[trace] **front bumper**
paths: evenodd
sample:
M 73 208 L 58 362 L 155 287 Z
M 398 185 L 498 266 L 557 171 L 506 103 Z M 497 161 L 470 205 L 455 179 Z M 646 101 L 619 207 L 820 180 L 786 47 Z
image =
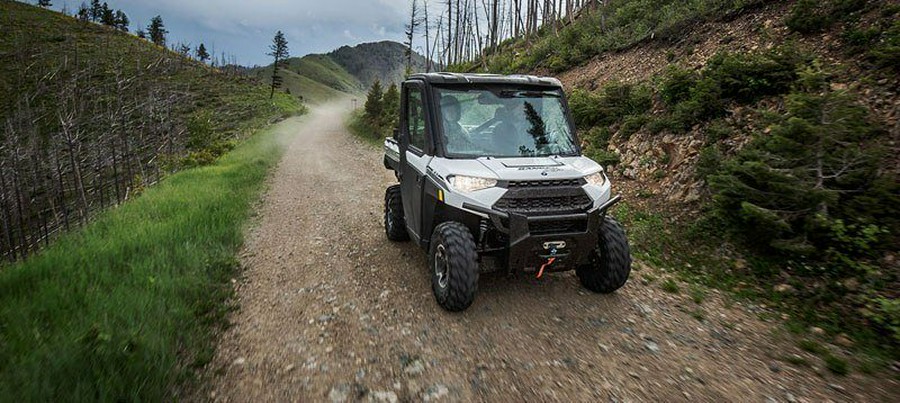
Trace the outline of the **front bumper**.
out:
M 621 200 L 621 196 L 615 196 L 605 203 L 584 213 L 573 214 L 529 216 L 486 208 L 464 203 L 462 208 L 488 215 L 494 228 L 505 235 L 508 240 L 505 249 L 509 271 L 535 271 L 553 257 L 553 262 L 544 271 L 557 271 L 570 270 L 588 262 L 591 251 L 597 246 L 600 224 L 608 209 Z

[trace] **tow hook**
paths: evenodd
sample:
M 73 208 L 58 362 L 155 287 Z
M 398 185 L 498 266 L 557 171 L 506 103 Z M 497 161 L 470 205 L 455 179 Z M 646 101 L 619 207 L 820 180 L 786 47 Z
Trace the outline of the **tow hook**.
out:
M 550 257 L 540 268 L 536 276 L 537 280 L 541 278 L 545 269 L 546 268 L 554 263 L 556 259 L 556 257 Z

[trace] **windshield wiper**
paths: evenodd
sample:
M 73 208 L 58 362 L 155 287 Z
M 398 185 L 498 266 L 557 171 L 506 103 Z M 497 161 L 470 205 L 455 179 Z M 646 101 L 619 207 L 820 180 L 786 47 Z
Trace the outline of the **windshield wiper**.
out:
M 538 91 L 516 90 L 504 90 L 499 92 L 499 96 L 505 98 L 541 98 L 545 97 L 554 98 L 558 98 L 562 97 L 556 92 L 548 91 Z

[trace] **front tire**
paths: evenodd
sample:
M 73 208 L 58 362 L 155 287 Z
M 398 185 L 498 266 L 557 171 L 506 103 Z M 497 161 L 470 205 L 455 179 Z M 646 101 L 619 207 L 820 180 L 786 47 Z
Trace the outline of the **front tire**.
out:
M 605 216 L 602 221 L 599 228 L 598 245 L 591 253 L 589 263 L 576 268 L 576 274 L 584 287 L 593 292 L 600 293 L 611 293 L 622 287 L 628 279 L 631 269 L 631 262 L 630 250 L 626 235 L 621 225 L 613 217 Z
M 476 248 L 473 236 L 466 226 L 456 222 L 446 222 L 437 226 L 433 232 L 429 249 L 429 264 L 432 274 L 432 286 L 434 295 L 437 302 L 443 309 L 453 312 L 458 312 L 466 309 L 473 303 L 477 289 L 479 273 Z
M 387 188 L 385 195 L 385 201 L 384 224 L 386 235 L 389 240 L 399 242 L 408 241 L 410 238 L 406 228 L 402 202 L 400 185 L 394 185 Z

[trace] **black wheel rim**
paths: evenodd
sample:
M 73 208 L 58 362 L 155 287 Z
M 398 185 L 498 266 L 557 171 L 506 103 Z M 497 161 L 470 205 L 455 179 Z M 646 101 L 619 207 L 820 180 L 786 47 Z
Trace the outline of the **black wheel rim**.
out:
M 440 288 L 446 288 L 449 280 L 449 267 L 445 247 L 440 243 L 436 248 L 434 259 L 434 272 L 437 279 L 437 283 Z

